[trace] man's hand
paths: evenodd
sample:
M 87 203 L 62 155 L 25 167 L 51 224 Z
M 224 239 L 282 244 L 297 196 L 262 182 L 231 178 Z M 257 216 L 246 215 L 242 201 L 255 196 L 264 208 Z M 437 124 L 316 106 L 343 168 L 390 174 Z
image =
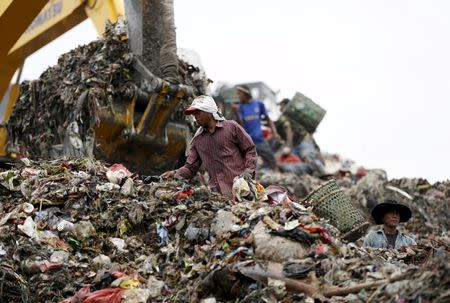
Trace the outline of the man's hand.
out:
M 253 179 L 252 175 L 253 174 L 249 172 L 245 172 L 243 173 L 238 177 L 245 179 L 247 181 L 249 181 Z
M 239 105 L 237 104 L 232 104 L 231 108 L 233 112 L 233 113 L 238 114 L 239 110 Z
M 161 173 L 161 177 L 165 179 L 170 178 L 171 178 L 175 177 L 176 173 L 176 171 L 174 170 L 170 171 L 167 171 L 162 174 Z

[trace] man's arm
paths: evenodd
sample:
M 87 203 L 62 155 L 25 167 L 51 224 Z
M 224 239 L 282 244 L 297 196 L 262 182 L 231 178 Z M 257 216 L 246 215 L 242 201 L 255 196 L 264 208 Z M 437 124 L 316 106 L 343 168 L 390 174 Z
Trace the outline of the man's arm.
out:
M 195 143 L 193 142 L 187 159 L 185 165 L 175 171 L 183 178 L 189 179 L 193 178 L 196 175 L 200 168 L 202 162 L 198 153 L 195 146 Z
M 283 125 L 286 135 L 286 146 L 291 149 L 293 148 L 293 133 L 291 125 L 289 122 L 290 121 L 285 121 L 284 120 Z
M 281 138 L 278 133 L 276 129 L 275 125 L 267 113 L 265 106 L 262 102 L 259 101 L 260 111 L 261 118 L 265 120 L 268 124 L 270 128 L 274 138 L 277 143 L 279 143 L 281 142 Z
M 186 179 L 190 179 L 194 177 L 200 168 L 201 164 L 202 163 L 194 144 L 192 144 L 190 150 L 189 155 L 184 165 L 178 169 L 172 171 L 168 171 L 162 174 L 161 177 L 166 178 L 168 178 L 173 177 L 178 175 Z
M 252 174 L 256 171 L 257 163 L 257 156 L 256 147 L 251 138 L 245 130 L 238 124 L 234 124 L 235 126 L 235 130 L 234 132 L 237 145 L 241 151 L 245 156 L 245 172 Z
M 276 129 L 275 125 L 271 119 L 270 120 L 269 116 L 266 116 L 266 119 L 272 132 L 274 138 L 276 142 L 280 143 L 281 142 L 281 138 Z

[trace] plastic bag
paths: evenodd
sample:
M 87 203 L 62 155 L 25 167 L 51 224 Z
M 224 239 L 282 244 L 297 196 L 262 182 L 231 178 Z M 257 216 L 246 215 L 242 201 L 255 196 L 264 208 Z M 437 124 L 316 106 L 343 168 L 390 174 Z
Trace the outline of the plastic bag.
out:
M 254 180 L 248 180 L 243 177 L 235 177 L 233 181 L 232 190 L 233 196 L 240 202 L 245 201 L 250 202 L 259 201 L 263 201 L 267 200 L 265 189 L 261 184 Z
M 85 303 L 120 303 L 122 299 L 122 294 L 124 291 L 124 289 L 118 288 L 107 288 L 105 289 L 99 290 L 89 294 L 86 298 L 86 299 L 81 302 Z

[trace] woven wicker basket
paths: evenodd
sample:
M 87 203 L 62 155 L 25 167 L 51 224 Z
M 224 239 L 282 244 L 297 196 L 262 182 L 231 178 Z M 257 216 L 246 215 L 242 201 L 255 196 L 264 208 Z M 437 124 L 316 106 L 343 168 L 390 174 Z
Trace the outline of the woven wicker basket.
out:
M 334 226 L 343 234 L 343 238 L 349 241 L 355 241 L 363 235 L 364 235 L 369 225 L 361 214 L 354 208 L 349 199 L 339 187 L 334 180 L 330 180 L 323 185 L 312 192 L 305 198 L 306 202 L 313 207 L 313 212 L 318 216 L 329 220 L 330 224 Z

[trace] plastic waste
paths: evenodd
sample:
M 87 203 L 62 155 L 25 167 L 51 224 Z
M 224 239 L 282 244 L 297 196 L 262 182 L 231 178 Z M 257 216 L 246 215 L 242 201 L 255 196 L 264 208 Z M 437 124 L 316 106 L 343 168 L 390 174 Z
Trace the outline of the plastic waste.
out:
M 168 233 L 167 229 L 163 226 L 159 224 L 157 224 L 157 233 L 159 237 L 158 246 L 165 246 L 168 244 L 169 240 Z
M 252 189 L 247 181 L 243 178 L 236 177 L 233 182 L 232 190 L 234 198 L 235 197 L 241 203 L 244 199 L 248 201 L 254 201 L 255 199 L 255 193 L 253 188 L 253 192 L 252 193 Z
M 105 289 L 99 290 L 91 293 L 87 295 L 87 297 L 81 302 L 86 303 L 121 303 L 122 297 L 124 290 L 120 288 L 107 288 Z
M 294 229 L 289 230 L 281 229 L 277 230 L 273 230 L 272 229 L 271 234 L 279 236 L 282 236 L 296 241 L 307 245 L 312 245 L 315 240 L 315 238 L 313 237 L 308 233 L 303 230 L 298 228 L 294 228 Z
M 206 228 L 197 228 L 192 222 L 187 228 L 184 235 L 185 235 L 187 239 L 191 241 L 195 241 L 198 243 L 202 243 L 209 238 L 210 231 Z
M 240 225 L 237 225 L 240 221 L 233 213 L 223 210 L 219 210 L 217 213 L 212 226 L 211 231 L 217 236 L 223 238 L 230 234 L 231 233 L 236 232 L 240 230 Z
M 73 225 L 73 230 L 77 238 L 83 240 L 81 239 L 86 239 L 95 235 L 96 232 L 94 227 L 92 223 L 89 221 L 81 221 Z
M 99 266 L 99 267 L 103 267 L 103 266 L 111 264 L 111 258 L 103 254 L 101 254 L 99 255 L 93 259 L 93 263 Z
M 130 196 L 134 194 L 135 191 L 134 186 L 133 179 L 129 178 L 128 177 L 122 186 L 121 189 L 121 193 L 126 196 Z
M 130 178 L 132 174 L 131 173 L 126 167 L 121 164 L 116 163 L 111 166 L 106 173 L 106 176 L 110 182 L 119 185 L 121 185 L 123 180 L 127 178 Z
M 269 277 L 267 281 L 268 288 L 274 295 L 277 299 L 282 299 L 286 294 L 286 283 L 278 279 L 274 279 Z
M 135 289 L 140 287 L 140 283 L 138 279 L 136 278 L 124 275 L 125 276 L 122 276 L 113 281 L 111 284 L 112 287 L 119 287 L 123 289 Z
M 202 303 L 215 303 L 218 301 L 214 298 L 206 298 L 204 299 L 203 299 L 199 302 Z
M 18 175 L 13 171 L 6 171 L 4 172 L 0 172 L 0 184 L 4 186 L 6 188 L 11 191 L 19 191 L 20 189 L 20 183 Z
M 63 219 L 60 219 L 54 226 L 53 228 L 60 232 L 72 231 L 74 228 L 74 223 L 68 221 Z
M 122 299 L 121 303 L 146 303 L 150 297 L 151 290 L 147 289 L 128 289 L 124 291 L 122 295 Z
M 66 263 L 69 259 L 70 254 L 66 251 L 55 251 L 50 257 L 50 262 L 54 263 L 58 263 L 62 264 Z
M 292 259 L 301 259 L 305 257 L 308 252 L 309 246 L 305 245 L 301 243 L 284 238 L 284 237 L 275 236 L 265 233 L 261 232 L 253 235 L 253 242 L 255 249 L 255 255 L 259 258 L 276 262 L 283 262 Z
M 0 243 L 0 257 L 6 255 L 7 253 L 7 252 L 4 247 L 4 244 Z
M 0 221 L 0 226 L 1 226 L 7 223 L 9 219 L 14 219 L 18 217 L 19 213 L 24 212 L 22 213 L 28 214 L 32 213 L 34 209 L 34 206 L 31 204 L 27 202 L 26 202 L 17 206 L 10 212 L 5 215 Z
M 22 263 L 22 267 L 24 271 L 30 274 L 44 273 L 49 271 L 61 268 L 62 266 L 61 264 L 56 262 L 52 262 L 45 260 L 40 261 L 27 260 L 23 262 Z
M 296 261 L 288 261 L 283 264 L 283 270 L 282 272 L 285 277 L 294 278 L 305 278 L 308 274 L 314 267 L 316 265 L 312 262 Z
M 155 277 L 154 276 L 150 276 L 147 281 L 147 283 L 146 285 L 150 292 L 150 298 L 155 298 L 159 297 L 163 288 L 165 284 L 164 282 L 159 280 Z
M 36 238 L 37 236 L 37 232 L 36 225 L 34 221 L 31 217 L 27 217 L 27 218 L 23 224 L 24 225 L 18 225 L 18 229 L 29 237 L 32 238 Z
M 269 204 L 278 205 L 286 202 L 290 202 L 294 200 L 290 198 L 288 194 L 288 189 L 282 186 L 278 185 L 270 185 L 266 188 L 266 192 L 268 199 Z
M 118 191 L 121 189 L 120 185 L 113 183 L 105 183 L 102 185 L 96 185 L 96 190 L 103 192 L 107 192 Z
M 123 239 L 119 238 L 111 238 L 110 236 L 109 241 L 121 252 L 127 252 L 129 251 L 125 249 L 126 245 L 125 241 Z

